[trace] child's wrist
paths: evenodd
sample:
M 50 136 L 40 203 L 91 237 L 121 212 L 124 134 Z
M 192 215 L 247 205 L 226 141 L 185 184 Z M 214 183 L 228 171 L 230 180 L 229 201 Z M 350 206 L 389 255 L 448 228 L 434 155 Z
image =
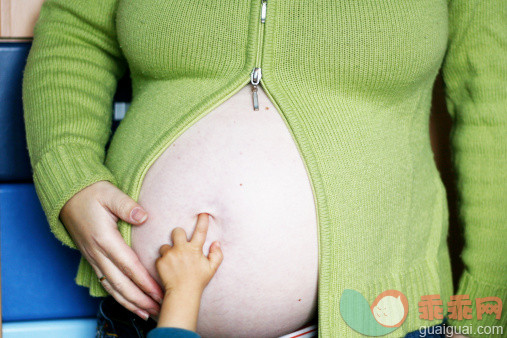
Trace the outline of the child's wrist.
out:
M 202 293 L 199 288 L 193 288 L 185 287 L 183 288 L 178 288 L 170 290 L 165 293 L 160 315 L 158 321 L 157 327 L 178 327 L 193 331 L 197 330 L 196 329 L 197 320 Z
M 167 290 L 164 296 L 164 299 L 168 297 L 172 294 L 184 295 L 191 296 L 201 296 L 203 292 L 203 288 L 198 286 L 188 285 L 184 286 L 180 286 L 172 288 Z

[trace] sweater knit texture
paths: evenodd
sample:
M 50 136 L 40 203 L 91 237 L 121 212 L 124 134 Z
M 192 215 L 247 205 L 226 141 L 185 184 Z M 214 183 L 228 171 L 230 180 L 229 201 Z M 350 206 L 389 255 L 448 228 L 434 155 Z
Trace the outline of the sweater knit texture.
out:
M 35 187 L 53 234 L 66 246 L 77 248 L 58 216 L 61 208 L 75 193 L 100 180 L 110 181 L 136 201 L 145 173 L 161 153 L 190 126 L 250 82 L 252 68 L 262 67 L 261 85 L 279 111 L 291 133 L 307 169 L 317 209 L 319 249 L 318 318 L 318 337 L 360 336 L 341 318 L 340 300 L 345 288 L 360 292 L 370 305 L 380 293 L 393 288 L 408 297 L 408 314 L 401 327 L 383 337 L 399 337 L 418 328 L 438 324 L 442 319 L 421 319 L 418 303 L 424 295 L 439 294 L 445 315 L 451 295 L 467 294 L 472 302 L 472 319 L 448 319 L 454 326 L 506 325 L 507 315 L 484 314 L 482 320 L 476 319 L 476 298 L 496 296 L 507 304 L 507 145 L 505 141 L 507 125 L 507 12 L 504 0 L 318 0 L 306 1 L 268 0 L 265 23 L 260 20 L 262 0 L 167 1 L 123 0 L 46 0 L 34 28 L 34 39 L 24 72 L 23 97 L 27 139 Z M 429 118 L 433 86 L 440 68 L 443 76 L 447 107 L 453 121 L 451 133 L 452 159 L 459 196 L 459 215 L 465 241 L 462 257 L 465 269 L 454 291 L 447 243 L 449 218 L 445 189 L 435 164 L 429 138 Z M 112 105 L 117 83 L 130 68 L 133 98 L 125 117 L 112 136 Z M 107 296 L 90 264 L 82 257 L 75 282 L 89 288 L 91 296 Z M 131 225 L 120 220 L 117 227 L 127 244 L 131 246 Z

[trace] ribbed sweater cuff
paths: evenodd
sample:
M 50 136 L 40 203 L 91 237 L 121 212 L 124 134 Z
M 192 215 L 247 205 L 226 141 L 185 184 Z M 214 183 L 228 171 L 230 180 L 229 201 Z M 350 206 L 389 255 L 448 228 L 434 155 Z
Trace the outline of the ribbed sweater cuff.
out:
M 193 331 L 181 328 L 171 327 L 158 327 L 148 332 L 147 338 L 165 338 L 169 337 L 174 338 L 199 338 L 202 336 Z
M 33 177 L 35 188 L 46 216 L 52 232 L 63 244 L 75 249 L 77 249 L 76 245 L 61 221 L 59 217 L 60 212 L 65 203 L 78 192 L 88 186 L 96 182 L 103 180 L 108 181 L 116 185 L 115 178 L 108 168 L 104 166 L 103 161 L 95 152 L 84 146 L 77 144 L 65 144 L 60 146 L 56 147 L 45 153 L 33 168 Z
M 507 317 L 505 309 L 505 305 L 507 302 L 507 285 L 495 285 L 482 281 L 469 273 L 467 270 L 464 269 L 456 295 L 469 295 L 469 297 L 472 302 L 472 319 L 464 319 L 460 320 L 456 319 L 448 318 L 448 325 L 454 326 L 457 332 L 460 332 L 466 336 L 473 338 L 478 337 L 484 337 L 489 329 L 493 330 L 493 326 L 501 326 L 505 330 L 507 327 Z M 503 303 L 503 307 L 500 319 L 496 319 L 494 313 L 490 314 L 484 313 L 481 320 L 477 320 L 476 298 L 484 298 L 487 297 L 499 297 Z M 480 326 L 482 326 L 484 331 L 481 335 L 477 332 Z M 490 336 L 503 336 L 500 334 L 496 335 L 490 334 Z
M 95 297 L 105 297 L 110 294 L 107 292 L 99 281 L 96 273 L 93 268 L 87 260 L 82 256 L 81 257 L 77 274 L 75 280 L 76 284 L 80 286 L 87 287 L 89 290 L 89 295 Z

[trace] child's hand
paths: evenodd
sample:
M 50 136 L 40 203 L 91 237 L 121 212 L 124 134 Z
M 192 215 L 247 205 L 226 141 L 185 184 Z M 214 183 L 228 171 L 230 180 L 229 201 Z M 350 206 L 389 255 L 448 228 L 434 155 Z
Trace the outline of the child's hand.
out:
M 161 256 L 156 261 L 156 267 L 164 285 L 166 293 L 169 293 L 175 290 L 185 290 L 202 292 L 216 272 L 223 259 L 223 255 L 218 241 L 213 242 L 209 250 L 208 259 L 203 252 L 203 246 L 206 239 L 209 221 L 209 215 L 205 213 L 198 214 L 197 224 L 190 241 L 187 241 L 185 230 L 179 227 L 175 228 L 171 235 L 173 244 L 172 248 L 169 244 L 162 245 L 159 252 Z

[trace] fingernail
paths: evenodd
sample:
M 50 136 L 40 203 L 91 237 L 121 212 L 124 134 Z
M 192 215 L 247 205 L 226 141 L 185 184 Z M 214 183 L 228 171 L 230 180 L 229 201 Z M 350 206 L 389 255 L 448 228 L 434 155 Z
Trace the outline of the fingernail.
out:
M 131 218 L 137 222 L 141 223 L 142 222 L 146 219 L 148 215 L 147 214 L 142 208 L 138 207 L 137 207 L 133 209 L 131 213 Z
M 160 304 L 164 303 L 163 302 L 162 298 L 157 295 L 153 294 L 150 294 L 151 297 Z
M 161 311 L 157 308 L 150 308 L 148 309 L 149 313 L 150 313 L 155 316 L 158 316 L 159 315 L 159 311 Z
M 146 312 L 142 310 L 135 310 L 134 313 L 136 314 L 146 321 L 148 320 L 149 316 L 150 315 Z

